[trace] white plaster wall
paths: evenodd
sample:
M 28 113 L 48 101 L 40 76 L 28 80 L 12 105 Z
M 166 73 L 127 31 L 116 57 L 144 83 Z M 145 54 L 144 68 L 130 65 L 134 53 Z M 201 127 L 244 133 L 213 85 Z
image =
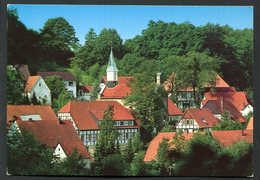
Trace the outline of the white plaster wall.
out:
M 34 86 L 31 92 L 27 94 L 30 99 L 33 97 L 33 94 L 34 92 L 36 96 L 38 101 L 43 102 L 43 99 L 46 99 L 46 103 L 47 105 L 51 105 L 51 93 L 48 87 L 42 78 L 39 78 L 39 79 Z
M 77 94 L 76 87 L 76 81 L 64 81 L 66 89 L 68 90 L 66 91 L 73 91 L 73 95 L 76 99 Z M 72 82 L 73 84 L 73 86 L 69 86 L 69 82 Z
M 62 147 L 60 144 L 58 144 L 55 149 L 53 154 L 59 158 L 61 159 L 59 160 L 61 160 L 67 157 L 67 156 Z
M 250 104 L 248 105 L 241 111 L 240 111 L 244 117 L 245 116 L 250 112 L 253 112 L 253 108 Z
M 117 72 L 110 71 L 112 72 L 108 71 L 107 74 L 107 81 L 118 81 L 118 79 Z

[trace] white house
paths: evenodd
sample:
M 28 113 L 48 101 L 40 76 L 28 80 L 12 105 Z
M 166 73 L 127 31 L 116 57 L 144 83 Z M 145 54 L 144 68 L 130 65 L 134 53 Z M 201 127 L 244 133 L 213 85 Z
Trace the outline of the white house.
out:
M 188 132 L 192 132 L 197 131 L 201 129 L 208 130 L 206 131 L 211 131 L 211 128 L 220 121 L 218 121 L 218 120 L 209 109 L 205 108 L 201 109 L 195 108 L 187 108 L 182 117 L 178 123 L 177 122 L 176 129 L 177 131 Z
M 38 72 L 38 75 L 43 76 L 41 77 L 45 78 L 49 76 L 57 76 L 61 78 L 64 82 L 66 90 L 72 94 L 76 99 L 77 95 L 77 88 L 76 79 L 74 75 L 72 73 L 68 72 Z
M 32 99 L 34 94 L 36 95 L 37 100 L 43 104 L 50 105 L 51 103 L 51 94 L 50 90 L 46 84 L 41 76 L 29 76 L 27 81 L 25 85 L 25 90 L 24 90 L 29 99 Z
M 114 112 L 113 116 L 114 126 L 118 131 L 120 135 L 117 141 L 121 144 L 127 143 L 129 138 L 133 138 L 136 132 L 138 132 L 140 127 L 137 122 L 132 115 L 129 109 L 126 108 L 122 105 L 116 101 L 70 101 L 58 112 L 58 116 L 61 120 L 65 122 L 67 121 L 71 121 L 74 127 L 78 133 L 82 141 L 86 146 L 95 145 L 97 141 L 100 130 L 98 125 L 103 119 L 105 110 L 110 106 L 114 106 Z

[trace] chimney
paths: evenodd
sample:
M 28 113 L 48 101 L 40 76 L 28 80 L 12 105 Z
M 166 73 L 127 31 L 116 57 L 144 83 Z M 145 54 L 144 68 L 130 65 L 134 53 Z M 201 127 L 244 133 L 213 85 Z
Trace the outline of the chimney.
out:
M 222 114 L 224 112 L 223 101 L 223 96 L 221 96 L 220 99 L 220 110 Z
M 160 72 L 156 74 L 156 84 L 159 85 L 161 84 L 161 73 Z
M 98 93 L 98 98 L 96 99 L 100 101 L 101 99 L 101 93 Z
M 241 130 L 242 136 L 245 136 L 244 129 Z

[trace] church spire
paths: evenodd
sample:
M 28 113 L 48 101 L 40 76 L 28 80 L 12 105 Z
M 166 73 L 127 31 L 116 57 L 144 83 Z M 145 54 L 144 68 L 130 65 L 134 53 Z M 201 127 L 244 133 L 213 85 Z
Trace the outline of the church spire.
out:
M 111 84 L 115 85 L 117 83 L 118 79 L 118 71 L 114 57 L 112 48 L 111 47 L 111 51 L 110 53 L 108 65 L 106 70 L 107 74 L 107 80 L 108 84 L 110 84 L 111 86 Z

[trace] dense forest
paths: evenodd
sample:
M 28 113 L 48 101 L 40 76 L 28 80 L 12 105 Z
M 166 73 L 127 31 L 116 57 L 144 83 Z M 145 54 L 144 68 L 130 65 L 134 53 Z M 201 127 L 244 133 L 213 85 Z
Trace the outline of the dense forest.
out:
M 35 31 L 26 27 L 19 19 L 19 15 L 15 9 L 10 9 L 8 12 L 8 64 L 28 64 L 31 72 L 35 73 L 39 70 L 54 71 L 52 70 L 72 71 L 81 84 L 89 84 L 93 85 L 100 79 L 96 78 L 104 75 L 111 47 L 113 48 L 119 70 L 119 75 L 133 75 L 137 73 L 148 73 L 154 76 L 157 72 L 161 71 L 163 80 L 172 73 L 174 65 L 175 59 L 180 59 L 188 54 L 192 52 L 201 53 L 220 62 L 218 72 L 230 85 L 235 87 L 239 90 L 245 90 L 252 96 L 253 33 L 253 29 L 232 29 L 229 25 L 222 26 L 210 23 L 197 27 L 188 22 L 178 24 L 174 22 L 167 23 L 162 21 L 155 22 L 151 20 L 148 23 L 148 27 L 135 37 L 124 42 L 116 30 L 104 28 L 98 35 L 92 27 L 86 34 L 85 39 L 85 44 L 81 45 L 75 34 L 75 30 L 64 18 L 60 17 L 48 19 L 39 31 Z

